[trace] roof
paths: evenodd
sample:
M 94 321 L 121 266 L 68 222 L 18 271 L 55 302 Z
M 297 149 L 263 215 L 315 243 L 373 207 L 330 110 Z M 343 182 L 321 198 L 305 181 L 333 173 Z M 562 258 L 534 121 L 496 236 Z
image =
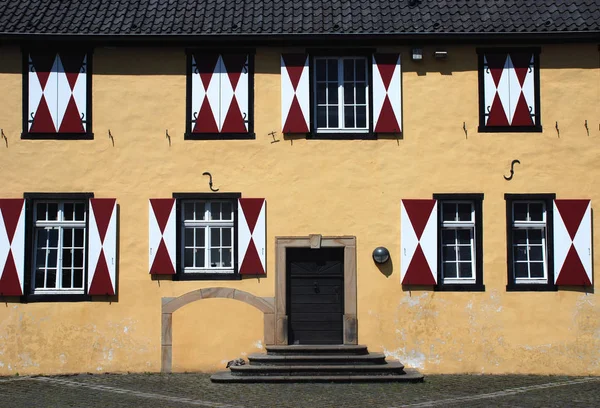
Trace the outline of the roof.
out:
M 276 36 L 284 37 L 299 36 L 358 35 L 389 36 L 424 35 L 437 36 L 457 34 L 486 36 L 492 34 L 556 34 L 565 36 L 575 33 L 600 33 L 600 0 L 459 0 L 449 1 L 402 0 L 188 0 L 0 0 L 0 37 L 7 38 L 17 36 L 28 38 L 39 35 L 82 36 L 111 36 L 117 38 L 149 36 L 197 36 L 208 37 L 249 35 L 253 37 Z

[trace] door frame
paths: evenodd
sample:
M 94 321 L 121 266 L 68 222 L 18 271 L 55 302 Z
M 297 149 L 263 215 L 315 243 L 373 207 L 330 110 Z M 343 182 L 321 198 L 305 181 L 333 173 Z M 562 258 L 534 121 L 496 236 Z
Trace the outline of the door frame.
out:
M 276 260 L 275 281 L 275 322 L 276 326 L 275 345 L 288 345 L 288 319 L 286 307 L 287 303 L 286 294 L 287 283 L 286 258 L 287 248 L 306 248 L 319 249 L 323 247 L 344 247 L 344 302 L 343 325 L 343 344 L 358 344 L 357 334 L 358 330 L 357 314 L 356 259 L 356 236 L 342 236 L 324 237 L 318 234 L 301 237 L 275 237 Z

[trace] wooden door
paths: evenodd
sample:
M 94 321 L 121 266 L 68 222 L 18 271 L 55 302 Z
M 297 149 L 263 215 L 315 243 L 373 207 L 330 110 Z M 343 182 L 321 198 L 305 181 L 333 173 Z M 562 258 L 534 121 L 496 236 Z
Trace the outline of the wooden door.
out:
M 288 344 L 343 344 L 344 282 L 344 248 L 323 248 L 319 249 L 301 248 L 288 248 L 286 256 L 287 262 L 287 303 L 288 325 Z

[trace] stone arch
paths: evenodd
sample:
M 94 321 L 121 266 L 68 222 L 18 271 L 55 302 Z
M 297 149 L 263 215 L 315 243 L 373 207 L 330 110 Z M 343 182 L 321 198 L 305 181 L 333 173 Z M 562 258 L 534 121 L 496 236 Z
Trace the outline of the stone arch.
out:
M 188 304 L 202 299 L 219 298 L 234 299 L 245 303 L 258 309 L 263 313 L 264 325 L 264 340 L 265 344 L 274 344 L 275 334 L 275 314 L 274 299 L 267 297 L 258 297 L 247 292 L 232 288 L 218 287 L 212 287 L 192 291 L 175 298 L 169 297 L 162 298 L 161 319 L 161 372 L 172 372 L 172 314 L 179 309 Z

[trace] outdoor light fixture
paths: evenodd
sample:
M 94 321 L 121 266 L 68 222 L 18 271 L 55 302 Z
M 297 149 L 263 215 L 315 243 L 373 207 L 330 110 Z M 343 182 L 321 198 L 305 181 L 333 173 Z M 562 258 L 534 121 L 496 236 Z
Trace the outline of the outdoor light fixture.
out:
M 422 60 L 423 56 L 423 53 L 421 48 L 413 48 L 412 51 L 412 60 L 414 61 L 418 61 Z
M 372 257 L 373 255 L 373 260 L 378 264 L 382 264 L 386 263 L 389 259 L 390 255 L 388 249 L 384 247 L 377 247 L 373 252 Z

